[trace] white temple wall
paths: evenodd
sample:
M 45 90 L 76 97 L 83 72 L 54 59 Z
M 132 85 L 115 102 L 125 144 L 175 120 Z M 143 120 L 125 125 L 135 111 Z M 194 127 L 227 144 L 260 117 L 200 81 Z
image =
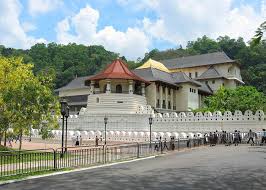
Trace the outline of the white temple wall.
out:
M 266 122 L 264 112 L 259 110 L 254 114 L 250 111 L 246 111 L 243 115 L 240 111 L 236 111 L 233 115 L 231 112 L 226 112 L 222 115 L 219 111 L 213 113 L 209 112 L 203 113 L 199 112 L 194 115 L 191 111 L 186 114 L 182 112 L 178 114 L 173 112 L 169 114 L 170 113 L 159 114 L 161 113 L 154 114 L 150 106 L 145 106 L 147 107 L 140 106 L 138 110 L 135 114 L 111 114 L 105 115 L 108 117 L 107 130 L 112 131 L 139 132 L 149 132 L 149 124 L 148 119 L 151 115 L 153 117 L 152 132 L 168 132 L 187 133 L 191 132 L 196 133 L 205 133 L 217 131 L 222 131 L 233 132 L 234 130 L 238 130 L 242 132 L 248 132 L 250 129 L 254 131 L 260 131 L 264 128 L 266 128 Z M 70 130 L 87 131 L 104 131 L 104 114 L 87 115 L 84 107 L 79 116 L 71 116 L 68 120 L 68 127 Z

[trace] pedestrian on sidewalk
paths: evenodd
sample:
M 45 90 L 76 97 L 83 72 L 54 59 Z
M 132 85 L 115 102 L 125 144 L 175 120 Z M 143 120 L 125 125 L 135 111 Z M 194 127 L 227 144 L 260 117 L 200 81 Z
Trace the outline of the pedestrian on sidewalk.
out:
M 95 146 L 98 147 L 99 143 L 99 139 L 96 135 L 95 142 Z
M 79 146 L 79 135 L 78 137 L 77 135 L 76 140 L 75 146 Z
M 221 143 L 224 144 L 226 144 L 226 132 L 224 131 L 222 131 L 221 139 Z
M 159 142 L 158 138 L 156 138 L 155 143 L 154 151 L 155 149 L 155 151 L 159 151 L 159 147 L 157 143 Z
M 82 146 L 82 139 L 83 141 L 81 134 L 79 140 L 79 145 Z
M 214 137 L 211 131 L 208 138 L 209 140 L 210 146 L 213 146 L 214 142 Z
M 217 132 L 214 132 L 213 137 L 213 146 L 215 146 L 217 144 L 218 140 L 218 136 Z
M 254 138 L 256 138 L 256 133 L 254 132 L 252 132 L 251 128 L 248 133 L 248 139 L 247 143 L 248 145 L 251 140 L 252 142 L 251 146 L 255 145 L 254 144 Z
M 190 139 L 188 135 L 187 137 L 187 148 L 191 147 L 190 146 Z
M 261 145 L 263 145 L 263 143 L 266 143 L 266 130 L 264 129 L 263 128 L 262 134 Z
M 173 136 L 172 139 L 172 145 L 171 146 L 172 150 L 175 150 L 175 140 Z
M 240 135 L 236 129 L 235 132 L 233 134 L 234 137 L 232 138 L 234 138 L 233 143 L 234 144 L 236 145 L 234 146 L 238 146 L 240 137 L 238 136 Z
M 168 151 L 167 141 L 165 137 L 164 142 L 163 150 L 166 148 Z
M 239 142 L 241 145 L 242 139 L 242 137 L 240 131 L 238 131 L 239 137 Z

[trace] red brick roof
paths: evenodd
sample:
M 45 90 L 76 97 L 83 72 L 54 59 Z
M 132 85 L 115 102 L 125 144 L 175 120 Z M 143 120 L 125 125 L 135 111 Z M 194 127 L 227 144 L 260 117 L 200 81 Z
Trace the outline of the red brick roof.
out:
M 133 80 L 142 82 L 146 83 L 150 83 L 149 82 L 139 77 L 135 74 L 129 70 L 125 63 L 124 64 L 121 60 L 117 59 L 110 64 L 102 71 L 100 73 L 88 78 L 87 81 L 95 80 L 110 79 L 122 79 Z

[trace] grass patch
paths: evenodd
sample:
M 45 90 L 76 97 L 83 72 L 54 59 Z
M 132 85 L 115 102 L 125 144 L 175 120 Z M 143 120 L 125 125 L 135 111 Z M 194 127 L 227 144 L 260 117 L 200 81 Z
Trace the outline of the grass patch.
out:
M 0 182 L 11 180 L 25 179 L 26 178 L 32 176 L 43 175 L 57 172 L 64 171 L 69 171 L 73 169 L 71 168 L 63 168 L 65 169 L 52 170 L 42 171 L 38 171 L 29 173 L 25 173 L 16 175 L 1 177 L 0 180 Z
M 0 145 L 0 151 L 9 151 L 13 149 L 6 147 L 2 145 Z

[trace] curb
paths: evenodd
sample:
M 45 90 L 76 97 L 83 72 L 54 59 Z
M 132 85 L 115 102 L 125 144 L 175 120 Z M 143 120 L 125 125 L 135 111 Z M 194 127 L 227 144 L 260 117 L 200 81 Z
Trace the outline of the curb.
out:
M 139 158 L 131 160 L 124 161 L 113 163 L 100 165 L 98 166 L 93 166 L 85 168 L 81 168 L 75 169 L 69 171 L 55 172 L 47 174 L 42 175 L 30 176 L 21 179 L 9 180 L 1 182 L 0 181 L 0 186 L 2 185 L 14 183 L 22 181 L 26 181 L 27 180 L 40 178 L 59 175 L 70 173 L 82 171 L 86 170 L 90 170 L 100 168 L 116 165 L 127 163 L 139 161 L 149 159 L 155 158 L 157 156 L 148 156 L 150 157 Z

